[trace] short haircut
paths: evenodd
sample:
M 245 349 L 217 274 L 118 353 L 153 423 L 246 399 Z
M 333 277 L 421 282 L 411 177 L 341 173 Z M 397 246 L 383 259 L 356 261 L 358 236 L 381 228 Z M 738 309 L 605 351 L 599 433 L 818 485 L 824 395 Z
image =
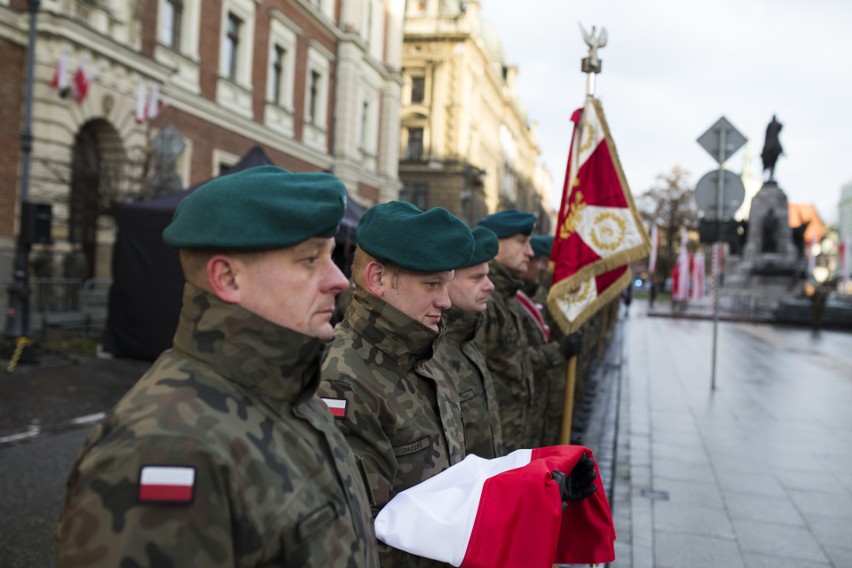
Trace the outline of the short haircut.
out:
M 366 268 L 369 263 L 374 261 L 382 265 L 390 274 L 392 279 L 391 284 L 395 287 L 397 283 L 399 275 L 403 269 L 394 264 L 376 259 L 360 247 L 356 247 L 353 258 L 351 271 L 352 279 L 356 286 L 367 289 L 365 280 Z

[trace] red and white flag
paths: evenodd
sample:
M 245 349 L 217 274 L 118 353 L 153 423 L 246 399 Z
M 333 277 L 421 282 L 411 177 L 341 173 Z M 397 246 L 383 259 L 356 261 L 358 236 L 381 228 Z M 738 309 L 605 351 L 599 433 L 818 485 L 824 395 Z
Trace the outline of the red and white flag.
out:
M 703 252 L 698 252 L 693 256 L 692 263 L 690 296 L 690 300 L 695 301 L 701 301 L 705 296 L 704 292 L 705 286 L 705 256 Z
M 610 510 L 600 477 L 595 481 L 599 489 L 585 500 L 568 503 L 564 512 L 558 483 L 551 478 L 554 469 L 568 474 L 584 454 L 593 457 L 591 451 L 581 446 L 563 445 L 515 451 L 506 456 L 489 460 L 472 455 L 424 482 L 398 494 L 379 512 L 374 524 L 377 537 L 390 546 L 416 555 L 467 568 L 551 568 L 554 563 L 586 564 L 613 562 L 615 533 Z
M 346 399 L 321 398 L 322 401 L 326 403 L 332 415 L 337 418 L 341 418 L 345 417 L 346 411 L 347 403 Z
M 838 246 L 838 258 L 839 264 L 838 269 L 840 282 L 844 289 L 848 285 L 850 277 L 850 246 L 849 248 L 850 240 L 848 237 L 841 240 Z
M 583 110 L 576 110 L 572 118 L 575 124 L 552 255 L 554 277 L 548 300 L 548 306 L 565 334 L 575 331 L 598 309 L 616 297 L 632 280 L 626 267 L 629 262 L 646 257 L 650 249 L 650 243 L 638 215 L 599 101 L 590 95 Z M 601 288 L 597 277 L 617 271 L 606 277 L 607 288 Z M 580 305 L 578 295 L 583 297 L 582 310 L 575 309 Z
M 688 235 L 686 229 L 681 226 L 681 249 L 677 259 L 675 269 L 672 274 L 673 285 L 672 294 L 673 299 L 679 301 L 685 301 L 689 299 L 690 281 L 691 272 L 690 267 L 690 258 L 687 245 L 688 241 Z
M 51 88 L 59 90 L 61 95 L 68 87 L 67 66 L 67 59 L 68 55 L 66 51 L 63 50 L 60 55 L 56 65 L 52 79 L 50 84 Z
M 160 96 L 160 83 L 154 82 L 152 86 L 148 100 L 146 112 L 146 118 L 152 120 L 157 117 L 162 110 L 168 105 Z
M 659 233 L 657 225 L 652 225 L 650 240 L 651 249 L 649 257 L 649 264 L 648 271 L 649 275 L 653 275 L 656 269 L 657 258 L 659 242 Z
M 146 113 L 146 90 L 144 80 L 140 78 L 137 89 L 137 95 L 135 111 L 135 121 L 139 124 L 145 123 Z
M 164 503 L 188 503 L 192 501 L 194 496 L 195 476 L 195 468 L 180 466 L 146 466 L 141 469 L 138 494 L 139 502 Z
M 87 73 L 85 57 L 80 63 L 73 76 L 72 93 L 74 98 L 78 103 L 82 103 L 85 99 L 89 90 L 91 78 Z

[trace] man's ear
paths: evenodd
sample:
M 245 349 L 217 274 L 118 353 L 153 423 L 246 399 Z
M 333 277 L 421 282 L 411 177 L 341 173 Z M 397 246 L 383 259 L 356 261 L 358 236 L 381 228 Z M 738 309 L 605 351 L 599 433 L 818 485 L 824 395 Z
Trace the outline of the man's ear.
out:
M 383 297 L 385 290 L 390 283 L 390 274 L 384 265 L 376 261 L 370 261 L 365 268 L 365 285 L 368 291 L 373 295 L 380 298 Z
M 222 301 L 228 303 L 239 303 L 241 298 L 237 277 L 239 266 L 233 257 L 221 255 L 215 255 L 208 260 L 207 265 L 207 277 L 212 292 Z

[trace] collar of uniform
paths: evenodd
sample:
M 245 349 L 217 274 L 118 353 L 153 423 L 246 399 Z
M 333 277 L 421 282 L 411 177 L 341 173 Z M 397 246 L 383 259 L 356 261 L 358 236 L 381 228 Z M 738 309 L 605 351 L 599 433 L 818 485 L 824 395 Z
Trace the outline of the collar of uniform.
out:
M 431 356 L 433 345 L 443 334 L 433 330 L 395 308 L 385 301 L 358 287 L 353 294 L 353 299 L 346 313 L 345 318 L 356 332 L 389 356 L 407 368 L 412 368 L 417 360 L 424 359 Z
M 313 395 L 318 385 L 320 353 L 323 346 L 322 341 L 274 324 L 237 305 L 223 302 L 214 295 L 187 283 L 184 288 L 183 305 L 174 341 L 174 348 L 204 362 L 230 380 L 277 400 L 294 403 Z
M 452 307 L 445 312 L 446 330 L 446 337 L 445 341 L 450 341 L 454 343 L 460 343 L 473 337 L 478 327 L 478 323 L 483 319 L 480 313 L 464 311 L 458 308 Z
M 515 273 L 514 273 L 498 261 L 493 260 L 489 262 L 489 272 L 488 276 L 495 287 L 494 293 L 507 297 L 514 296 L 518 289 L 522 288 L 523 280 Z

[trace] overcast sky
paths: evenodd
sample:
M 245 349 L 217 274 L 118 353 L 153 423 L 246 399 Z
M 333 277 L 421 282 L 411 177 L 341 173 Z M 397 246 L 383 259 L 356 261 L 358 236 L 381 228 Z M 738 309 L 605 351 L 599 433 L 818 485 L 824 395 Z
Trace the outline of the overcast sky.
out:
M 583 104 L 586 84 L 579 62 L 588 53 L 577 22 L 590 31 L 593 25 L 607 28 L 608 44 L 598 52 L 604 67 L 596 82 L 596 96 L 601 100 L 631 191 L 637 196 L 655 184 L 656 177 L 679 165 L 689 171 L 691 184 L 718 165 L 695 140 L 724 115 L 748 140 L 748 144 L 729 160 L 729 168 L 739 174 L 749 151 L 756 176 L 763 170 L 760 158 L 766 128 L 774 113 L 783 126 L 780 138 L 784 153 L 777 162 L 775 177 L 790 202 L 813 202 L 825 222 L 836 222 L 841 186 L 852 181 L 852 2 L 845 0 L 538 0 L 481 0 L 482 17 L 494 26 L 501 40 L 507 63 L 519 66 L 517 93 L 532 120 L 538 123 L 542 158 L 554 178 L 553 205 L 558 209 L 571 133 L 570 113 Z

